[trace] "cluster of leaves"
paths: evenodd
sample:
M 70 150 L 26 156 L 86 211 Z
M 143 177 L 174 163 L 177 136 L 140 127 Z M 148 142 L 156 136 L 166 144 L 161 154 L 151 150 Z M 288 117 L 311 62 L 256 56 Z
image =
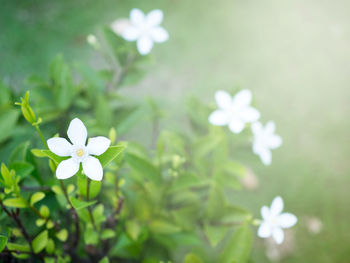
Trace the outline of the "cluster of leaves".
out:
M 83 64 L 75 64 L 73 68 L 65 63 L 61 55 L 50 64 L 48 80 L 34 75 L 29 79 L 31 98 L 27 92 L 18 104 L 21 108 L 15 108 L 14 103 L 18 96 L 12 89 L 1 84 L 0 110 L 0 143 L 1 169 L 0 186 L 2 191 L 0 198 L 1 211 L 0 216 L 0 257 L 4 262 L 14 259 L 36 259 L 47 263 L 60 262 L 142 262 L 146 263 L 167 262 L 199 263 L 204 262 L 248 262 L 252 241 L 251 227 L 254 223 L 252 215 L 238 204 L 229 202 L 226 197 L 225 190 L 240 189 L 240 179 L 246 175 L 246 168 L 240 163 L 232 159 L 232 141 L 224 128 L 208 126 L 209 107 L 196 100 L 191 100 L 188 109 L 189 127 L 180 130 L 158 129 L 163 113 L 153 99 L 138 103 L 120 95 L 120 88 L 138 82 L 144 74 L 143 67 L 148 58 L 139 56 L 134 46 L 117 36 L 106 27 L 95 47 L 105 58 L 109 68 L 102 70 L 94 70 Z M 63 182 L 55 178 L 56 167 L 63 159 L 46 149 L 46 139 L 56 133 L 65 134 L 66 126 L 72 118 L 77 116 L 84 120 L 92 134 L 108 134 L 113 146 L 98 158 L 105 169 L 103 182 L 90 181 L 81 171 L 75 176 Z M 128 132 L 141 119 L 148 119 L 152 125 L 148 143 L 116 141 L 121 135 L 127 138 Z

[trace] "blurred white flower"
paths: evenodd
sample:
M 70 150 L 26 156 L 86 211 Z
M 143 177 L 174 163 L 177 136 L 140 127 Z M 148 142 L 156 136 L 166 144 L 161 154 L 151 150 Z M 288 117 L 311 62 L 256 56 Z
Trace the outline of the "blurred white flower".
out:
M 290 213 L 282 213 L 283 207 L 283 201 L 281 197 L 277 196 L 272 202 L 271 207 L 263 206 L 261 209 L 261 213 L 263 220 L 258 230 L 258 236 L 262 238 L 267 238 L 271 236 L 273 237 L 277 244 L 281 244 L 284 239 L 284 235 L 283 228 L 289 228 L 293 226 L 297 223 L 297 217 Z
M 306 217 L 306 224 L 308 231 L 312 234 L 318 234 L 322 231 L 323 227 L 323 223 L 322 222 L 319 218 L 315 217 Z
M 271 149 L 275 149 L 281 146 L 282 142 L 282 138 L 278 135 L 275 134 L 275 124 L 273 121 L 269 121 L 265 126 L 265 127 L 259 122 L 253 123 L 252 126 L 252 131 L 254 136 L 253 147 L 253 152 L 259 156 L 262 161 L 264 165 L 270 165 L 271 163 L 272 158 L 271 153 Z
M 128 28 L 132 26 L 132 25 L 129 19 L 121 18 L 123 19 L 118 19 L 112 22 L 110 26 L 112 30 L 113 31 L 117 34 L 122 36 L 122 35 Z
M 72 144 L 69 143 L 66 139 L 58 137 L 50 138 L 47 142 L 50 151 L 61 157 L 72 156 L 68 159 L 60 162 L 56 170 L 56 175 L 58 179 L 66 179 L 71 177 L 79 171 L 80 167 L 80 163 L 82 163 L 82 167 L 85 174 L 92 180 L 101 181 L 103 176 L 103 169 L 99 160 L 91 155 L 99 156 L 107 150 L 110 144 L 110 139 L 101 136 L 90 138 L 86 147 L 85 145 L 87 138 L 87 130 L 81 119 L 75 118 L 70 123 L 67 134 Z
M 245 89 L 239 92 L 232 98 L 230 94 L 225 91 L 216 91 L 215 96 L 216 103 L 219 109 L 214 111 L 209 117 L 209 122 L 214 125 L 221 126 L 228 125 L 230 130 L 234 133 L 239 134 L 244 128 L 246 123 L 251 123 L 257 121 L 260 117 L 259 111 L 254 108 L 250 106 L 252 98 L 252 95 L 250 91 Z
M 131 26 L 127 27 L 123 30 L 122 36 L 125 40 L 130 41 L 137 41 L 137 48 L 140 54 L 143 55 L 150 53 L 154 43 L 161 43 L 167 41 L 169 37 L 168 32 L 162 27 L 160 25 L 163 19 L 163 12 L 157 9 L 150 12 L 146 15 L 139 9 L 133 8 L 130 13 L 130 20 Z

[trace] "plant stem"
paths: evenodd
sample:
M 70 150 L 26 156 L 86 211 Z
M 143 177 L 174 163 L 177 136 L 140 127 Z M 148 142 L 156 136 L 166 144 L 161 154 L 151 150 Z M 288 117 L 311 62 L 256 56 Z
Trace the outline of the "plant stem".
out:
M 97 228 L 95 222 L 92 211 L 91 206 L 88 206 L 88 210 L 91 222 L 95 231 L 97 232 Z M 90 201 L 90 186 L 91 180 L 92 179 L 88 178 L 87 185 L 87 201 Z
M 46 142 L 42 133 L 38 124 L 35 124 L 35 127 L 40 137 L 40 138 L 46 149 L 48 149 L 48 147 L 47 142 Z

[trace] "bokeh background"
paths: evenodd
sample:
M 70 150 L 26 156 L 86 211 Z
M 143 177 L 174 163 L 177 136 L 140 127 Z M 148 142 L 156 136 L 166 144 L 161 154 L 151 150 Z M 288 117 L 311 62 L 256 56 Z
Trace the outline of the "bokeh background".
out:
M 294 213 L 300 218 L 296 229 L 289 233 L 284 246 L 276 250 L 257 238 L 253 250 L 253 262 L 270 262 L 275 259 L 281 262 L 350 262 L 350 139 L 349 135 L 350 125 L 350 16 L 350 0 L 292 0 L 269 0 L 257 1 L 235 0 L 144 0 L 140 1 L 104 0 L 29 0 L 0 0 L 0 75 L 6 83 L 21 89 L 25 88 L 24 80 L 30 73 L 46 74 L 48 62 L 58 53 L 62 53 L 69 62 L 78 60 L 97 67 L 100 62 L 92 48 L 86 44 L 86 35 L 97 31 L 100 25 L 108 24 L 116 18 L 127 17 L 130 9 L 137 7 L 147 12 L 156 8 L 162 9 L 165 15 L 164 26 L 170 34 L 170 39 L 166 44 L 156 45 L 152 52 L 154 62 L 147 78 L 139 85 L 123 92 L 136 96 L 152 95 L 163 100 L 173 113 L 174 121 L 185 112 L 185 100 L 191 94 L 213 103 L 213 95 L 217 89 L 247 88 L 253 91 L 255 105 L 262 113 L 262 121 L 275 120 L 278 132 L 284 139 L 283 147 L 273 152 L 273 161 L 271 167 L 265 167 L 252 155 L 241 157 L 252 169 L 259 179 L 259 187 L 254 191 L 232 193 L 232 197 L 252 209 L 258 218 L 261 205 L 270 203 L 276 194 L 284 197 L 286 210 Z

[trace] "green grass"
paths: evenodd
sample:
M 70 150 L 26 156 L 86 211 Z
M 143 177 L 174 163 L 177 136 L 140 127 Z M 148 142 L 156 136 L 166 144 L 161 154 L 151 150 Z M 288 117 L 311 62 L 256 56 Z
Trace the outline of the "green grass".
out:
M 153 94 L 170 102 L 171 109 L 177 110 L 177 116 L 183 113 L 181 106 L 188 94 L 194 94 L 210 102 L 216 89 L 231 89 L 234 85 L 254 91 L 255 105 L 261 110 L 263 122 L 272 119 L 277 123 L 277 131 L 284 139 L 283 147 L 273 152 L 273 164 L 269 167 L 263 167 L 257 158 L 249 154 L 244 160 L 253 167 L 260 180 L 260 188 L 255 192 L 232 193 L 231 199 L 246 203 L 259 217 L 259 206 L 270 203 L 276 194 L 284 197 L 286 210 L 294 213 L 301 218 L 296 228 L 296 245 L 293 255 L 281 261 L 286 263 L 303 262 L 348 262 L 350 243 L 350 208 L 349 204 L 350 196 L 348 188 L 350 182 L 349 111 L 349 76 L 350 40 L 348 33 L 350 25 L 348 14 L 350 2 L 341 0 L 335 4 L 330 1 L 287 1 L 273 0 L 249 2 L 224 0 L 216 1 L 180 1 L 176 0 L 160 1 L 114 1 L 110 0 L 88 1 L 3 1 L 0 16 L 1 31 L 0 38 L 0 73 L 7 82 L 14 83 L 19 89 L 24 78 L 30 73 L 43 73 L 52 57 L 61 52 L 71 61 L 78 59 L 93 64 L 95 59 L 93 52 L 85 42 L 86 35 L 97 30 L 99 24 L 107 23 L 118 17 L 126 17 L 130 8 L 136 6 L 147 11 L 158 7 L 165 11 L 164 25 L 170 33 L 169 43 L 154 46 L 156 65 L 151 74 L 139 87 L 126 91 L 141 97 L 146 94 Z M 318 235 L 307 234 L 304 216 L 318 216 L 324 222 L 324 230 Z M 256 262 L 269 262 L 264 255 L 264 246 L 257 238 L 253 256 Z

